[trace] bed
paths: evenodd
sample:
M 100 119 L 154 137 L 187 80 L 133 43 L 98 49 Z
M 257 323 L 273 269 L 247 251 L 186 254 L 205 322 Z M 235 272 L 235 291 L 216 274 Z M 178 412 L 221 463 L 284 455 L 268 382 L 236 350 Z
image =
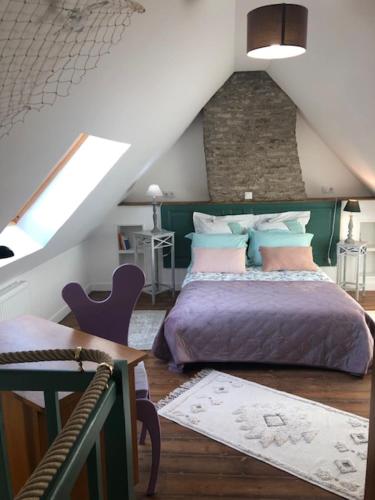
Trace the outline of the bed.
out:
M 245 274 L 239 275 L 220 273 L 188 273 L 177 301 L 167 318 L 153 345 L 153 351 L 156 356 L 169 362 L 170 369 L 181 371 L 187 363 L 206 362 L 238 362 L 284 364 L 334 369 L 357 375 L 365 375 L 372 361 L 374 323 L 358 303 L 336 285 L 323 271 L 311 272 L 296 272 L 290 271 L 265 273 L 260 268 L 249 268 Z
M 323 270 L 311 271 L 282 271 L 266 272 L 260 267 L 247 267 L 246 272 L 230 274 L 223 272 L 187 273 L 181 292 L 163 327 L 154 341 L 153 351 L 156 356 L 169 362 L 170 369 L 180 371 L 189 363 L 228 362 L 264 363 L 305 366 L 338 370 L 360 376 L 366 373 L 372 361 L 375 324 L 358 303 L 336 285 Z M 293 211 L 309 211 L 310 217 L 305 230 L 315 234 L 311 245 L 314 261 L 320 266 L 335 265 L 335 245 L 339 238 L 340 204 L 334 201 L 310 201 L 304 202 L 286 202 L 227 205 L 223 204 L 198 205 L 194 204 L 175 204 L 162 207 L 162 225 L 167 229 L 175 232 L 176 242 L 176 267 L 187 267 L 191 259 L 191 242 L 183 236 L 194 230 L 193 213 L 203 211 L 221 219 L 228 214 L 266 214 Z M 166 256 L 165 266 L 170 265 Z

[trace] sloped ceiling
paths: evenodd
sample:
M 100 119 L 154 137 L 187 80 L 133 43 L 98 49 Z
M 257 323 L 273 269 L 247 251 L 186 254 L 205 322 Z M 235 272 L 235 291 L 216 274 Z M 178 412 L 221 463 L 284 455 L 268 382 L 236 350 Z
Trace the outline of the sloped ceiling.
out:
M 81 132 L 130 143 L 130 149 L 51 241 L 45 249 L 2 268 L 0 279 L 4 279 L 48 259 L 83 240 L 92 229 L 99 224 L 108 211 L 121 200 L 125 192 L 150 164 L 172 145 L 187 127 L 207 101 L 233 72 L 235 5 L 234 0 L 164 0 L 160 2 L 141 0 L 147 12 L 141 16 L 135 16 L 122 41 L 114 47 L 109 55 L 102 58 L 97 69 L 87 74 L 81 84 L 72 87 L 69 97 L 58 100 L 53 107 L 43 109 L 40 113 L 30 112 L 23 123 L 15 126 L 10 135 L 1 141 L 0 229 L 7 224 Z
M 304 5 L 309 8 L 308 50 L 303 56 L 281 61 L 274 61 L 266 68 L 272 78 L 278 83 L 297 105 L 313 128 L 349 169 L 367 186 L 374 192 L 375 188 L 375 52 L 375 0 L 304 0 L 296 3 Z M 236 70 L 245 70 L 250 68 L 246 54 L 246 15 L 248 11 L 259 6 L 274 2 L 247 0 L 237 0 L 236 11 Z
M 320 136 L 345 164 L 371 188 L 375 190 L 375 57 L 375 2 L 371 0 L 304 0 L 300 2 L 309 8 L 308 53 L 302 57 L 276 62 L 253 61 L 246 57 L 246 14 L 251 9 L 271 2 L 255 0 L 141 0 L 147 12 L 141 16 L 135 16 L 123 39 L 99 64 L 98 69 L 86 75 L 82 83 L 72 88 L 70 96 L 59 100 L 54 106 L 39 113 L 29 112 L 24 124 L 18 124 L 0 144 L 0 228 L 5 226 L 81 132 L 130 143 L 132 147 L 53 239 L 44 250 L 3 268 L 0 272 L 0 279 L 4 279 L 48 259 L 83 240 L 151 164 L 176 141 L 208 100 L 235 70 L 266 70 L 294 101 Z

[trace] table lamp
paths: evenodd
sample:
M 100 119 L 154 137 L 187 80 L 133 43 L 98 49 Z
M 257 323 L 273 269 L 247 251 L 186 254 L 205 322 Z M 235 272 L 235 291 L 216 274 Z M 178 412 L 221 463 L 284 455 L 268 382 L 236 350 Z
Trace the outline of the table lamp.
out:
M 158 233 L 162 230 L 158 227 L 157 222 L 157 215 L 156 208 L 158 204 L 155 198 L 162 197 L 163 193 L 160 187 L 156 184 L 151 184 L 148 188 L 146 194 L 147 196 L 152 197 L 153 215 L 153 222 L 154 226 L 152 230 L 150 231 L 153 233 Z
M 360 206 L 358 200 L 353 200 L 349 199 L 346 204 L 343 210 L 350 213 L 349 223 L 348 226 L 348 236 L 346 240 L 345 239 L 345 243 L 351 244 L 355 243 L 352 233 L 353 229 L 353 213 L 357 213 L 361 211 Z

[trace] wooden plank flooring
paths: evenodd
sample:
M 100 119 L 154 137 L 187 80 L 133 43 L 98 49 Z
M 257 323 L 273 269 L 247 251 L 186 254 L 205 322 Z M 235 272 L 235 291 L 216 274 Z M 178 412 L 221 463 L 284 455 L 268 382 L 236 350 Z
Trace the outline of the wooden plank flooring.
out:
M 157 498 L 161 500 L 196 500 L 219 499 L 295 500 L 338 499 L 334 495 L 284 472 L 238 452 L 226 446 L 167 420 L 161 417 L 162 437 L 162 453 Z M 284 367 L 241 365 L 210 365 L 227 373 L 277 389 L 288 392 L 366 417 L 369 413 L 370 379 L 369 374 L 362 379 L 339 373 L 322 370 L 303 369 Z M 196 373 L 201 367 L 197 366 L 182 375 L 169 372 L 165 363 L 157 359 L 150 353 L 146 363 L 150 382 L 152 399 L 158 401 Z M 137 500 L 146 499 L 145 492 L 149 474 L 150 456 L 150 446 L 148 440 L 146 446 L 140 448 L 140 468 L 141 480 L 137 488 Z M 173 304 L 167 293 L 159 296 L 155 309 L 170 309 Z M 366 309 L 375 309 L 375 292 L 367 292 L 361 301 Z M 142 295 L 137 305 L 137 309 L 152 309 L 150 296 Z M 70 314 L 62 323 L 67 325 L 77 327 L 74 317 Z M 92 298 L 104 298 L 104 293 L 95 293 Z

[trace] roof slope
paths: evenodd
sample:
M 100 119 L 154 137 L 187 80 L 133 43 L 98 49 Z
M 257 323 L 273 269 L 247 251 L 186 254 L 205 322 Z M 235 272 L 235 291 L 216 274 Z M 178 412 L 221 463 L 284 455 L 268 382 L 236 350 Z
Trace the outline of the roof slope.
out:
M 14 127 L 10 136 L 3 139 L 1 145 L 0 228 L 7 224 L 81 132 L 128 143 L 132 146 L 123 157 L 55 236 L 44 250 L 4 267 L 1 271 L 0 278 L 25 270 L 59 253 L 83 240 L 92 229 L 97 226 L 109 210 L 119 201 L 130 186 L 150 164 L 172 145 L 192 121 L 206 102 L 233 72 L 235 0 L 206 0 L 202 1 L 168 0 L 161 2 L 142 0 L 147 12 L 141 16 L 135 16 L 122 41 L 112 49 L 111 54 L 102 58 L 97 69 L 87 74 L 81 84 L 72 87 L 69 97 L 58 100 L 54 106 L 39 113 L 29 112 L 24 123 Z

